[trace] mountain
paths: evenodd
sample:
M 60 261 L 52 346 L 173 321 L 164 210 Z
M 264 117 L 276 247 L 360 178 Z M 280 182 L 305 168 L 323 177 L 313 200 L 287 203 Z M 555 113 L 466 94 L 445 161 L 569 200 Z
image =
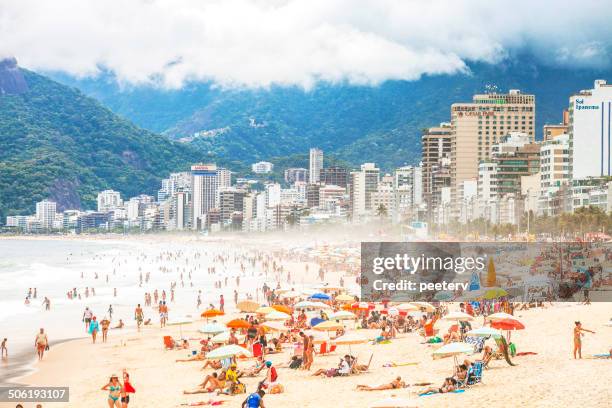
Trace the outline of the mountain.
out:
M 313 145 L 354 164 L 372 160 L 387 170 L 394 166 L 418 162 L 420 155 L 420 141 L 421 129 L 449 120 L 450 106 L 453 102 L 470 101 L 473 95 L 492 85 L 505 92 L 509 89 L 517 89 L 536 95 L 537 108 L 536 127 L 539 131 L 544 123 L 559 123 L 563 109 L 567 108 L 569 95 L 581 89 L 591 88 L 595 78 L 612 78 L 611 70 L 603 71 L 542 66 L 527 56 L 518 56 L 497 64 L 471 64 L 467 74 L 426 76 L 417 81 L 387 81 L 375 87 L 321 84 L 309 91 L 294 87 L 275 87 L 257 90 L 224 90 L 207 83 L 192 83 L 179 90 L 166 90 L 149 87 L 120 87 L 111 73 L 105 73 L 97 78 L 79 80 L 62 75 L 56 76 L 58 80 L 78 87 L 116 112 L 143 127 L 188 143 L 204 152 L 212 159 L 229 159 L 246 162 L 303 153 Z
M 159 180 L 171 171 L 185 169 L 200 158 L 189 146 L 137 127 L 79 91 L 32 72 L 18 68 L 14 60 L 0 61 L 0 170 L 0 220 L 8 215 L 33 213 L 37 201 L 48 198 L 56 201 L 61 209 L 68 208 L 95 209 L 96 193 L 103 189 L 110 188 L 120 191 L 126 197 L 144 193 L 153 194 L 159 187 Z

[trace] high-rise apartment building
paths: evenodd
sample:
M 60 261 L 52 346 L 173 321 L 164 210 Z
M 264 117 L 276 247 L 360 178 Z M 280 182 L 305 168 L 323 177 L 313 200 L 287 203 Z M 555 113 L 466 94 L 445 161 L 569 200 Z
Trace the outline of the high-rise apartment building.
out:
M 351 212 L 354 219 L 372 211 L 371 194 L 377 190 L 380 176 L 380 170 L 376 167 L 374 163 L 366 163 L 361 166 L 361 171 L 351 172 L 350 195 Z
M 309 183 L 311 184 L 320 183 L 320 173 L 323 168 L 323 151 L 317 148 L 311 148 L 309 152 Z
M 192 179 L 192 199 L 193 203 L 192 228 L 197 230 L 205 228 L 206 224 L 206 214 L 215 207 L 218 189 L 218 177 L 216 164 L 200 164 L 191 167 Z
M 570 165 L 569 142 L 569 135 L 563 134 L 542 142 L 540 153 L 540 191 L 538 207 L 538 213 L 542 215 L 556 215 L 556 208 L 558 207 L 555 203 L 557 197 L 557 193 L 563 185 L 569 185 L 570 181 Z
M 512 133 L 503 137 L 498 143 L 494 144 L 491 150 L 491 158 L 496 164 L 496 193 L 500 198 L 508 194 L 514 194 L 519 197 L 521 190 L 521 176 L 527 176 L 535 174 L 540 171 L 540 145 L 532 141 L 528 134 L 521 133 Z
M 478 166 L 481 161 L 489 159 L 492 146 L 504 136 L 512 132 L 518 132 L 525 133 L 531 142 L 535 140 L 535 116 L 536 108 L 534 95 L 523 94 L 518 90 L 510 90 L 506 95 L 494 92 L 474 95 L 472 103 L 456 103 L 451 106 L 451 151 L 450 155 L 451 193 L 456 215 L 458 209 L 458 205 L 463 195 L 461 190 L 464 181 L 478 179 Z
M 323 168 L 320 173 L 320 182 L 327 185 L 331 185 L 338 186 L 346 188 L 348 183 L 349 177 L 349 172 L 347 168 L 336 166 L 331 167 Z
M 448 179 L 440 183 L 440 175 L 442 169 L 450 164 L 451 142 L 451 123 L 441 123 L 439 126 L 426 129 L 421 139 L 422 147 L 422 184 L 423 198 L 430 211 L 438 204 L 440 188 L 450 186 L 450 172 L 447 170 Z M 434 181 L 434 172 L 438 177 Z
M 572 159 L 570 170 L 572 179 L 584 179 L 590 177 L 612 176 L 611 142 L 612 138 L 612 84 L 607 84 L 605 80 L 596 80 L 592 90 L 584 90 L 570 97 L 569 108 L 569 135 L 570 155 Z
M 49 230 L 53 228 L 53 224 L 56 216 L 57 204 L 52 201 L 45 200 L 36 203 L 36 218 L 39 222 L 42 229 Z
M 97 208 L 98 212 L 107 212 L 115 209 L 124 205 L 122 200 L 119 192 L 112 190 L 105 190 L 97 194 Z
M 244 207 L 244 199 L 247 193 L 245 190 L 230 187 L 226 187 L 219 190 L 220 204 L 219 208 L 220 210 L 221 223 L 224 224 L 231 220 L 234 212 L 242 212 Z
M 286 183 L 292 184 L 296 182 L 307 182 L 308 170 L 304 168 L 287 168 L 284 173 L 284 179 Z

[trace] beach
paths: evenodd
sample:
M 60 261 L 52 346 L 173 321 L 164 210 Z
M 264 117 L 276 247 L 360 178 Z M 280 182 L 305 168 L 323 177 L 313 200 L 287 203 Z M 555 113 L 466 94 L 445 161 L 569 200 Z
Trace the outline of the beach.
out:
M 278 367 L 279 382 L 284 386 L 284 393 L 264 396 L 266 407 L 369 407 L 375 402 L 393 395 L 414 400 L 418 407 L 488 406 L 509 407 L 551 407 L 584 405 L 604 408 L 612 398 L 612 360 L 586 358 L 576 361 L 572 356 L 574 322 L 578 320 L 595 334 L 586 333 L 583 342 L 583 357 L 609 352 L 612 347 L 612 327 L 605 325 L 612 316 L 611 304 L 547 303 L 542 307 L 515 311 L 514 315 L 527 329 L 512 332 L 512 339 L 519 352 L 537 353 L 511 358 L 515 366 L 508 365 L 504 359 L 493 359 L 483 373 L 482 382 L 457 393 L 416 396 L 425 386 L 379 391 L 356 391 L 358 383 L 373 386 L 387 383 L 399 376 L 408 384 L 430 383 L 436 388 L 453 373 L 453 358 L 432 359 L 432 353 L 438 345 L 424 343 L 424 338 L 415 332 L 398 334 L 387 342 L 339 345 L 333 354 L 316 355 L 310 371 Z M 11 379 L 13 383 L 35 386 L 66 386 L 70 388 L 70 403 L 42 404 L 57 407 L 106 407 L 108 391 L 101 390 L 112 374 L 120 375 L 123 368 L 128 371 L 136 391 L 131 397 L 130 407 L 175 407 L 196 402 L 223 401 L 221 406 L 239 407 L 248 393 L 232 396 L 211 394 L 184 395 L 182 391 L 195 389 L 213 369 L 200 370 L 204 362 L 174 362 L 188 357 L 199 348 L 198 340 L 207 337 L 197 330 L 208 322 L 198 316 L 210 303 L 219 308 L 218 296 L 224 293 L 226 314 L 214 318 L 221 324 L 244 315 L 235 310 L 232 279 L 241 275 L 236 269 L 241 261 L 229 260 L 235 253 L 269 255 L 283 266 L 283 271 L 267 272 L 258 262 L 251 277 L 249 269 L 239 287 L 239 301 L 249 294 L 258 295 L 254 289 L 264 283 L 315 289 L 321 282 L 315 262 L 304 257 L 304 253 L 315 253 L 317 248 L 304 250 L 303 242 L 281 242 L 272 239 L 265 245 L 258 239 L 209 242 L 186 239 L 181 242 L 166 243 L 144 240 L 136 243 L 137 247 L 151 256 L 180 247 L 188 255 L 193 248 L 206 248 L 212 260 L 231 281 L 217 289 L 212 284 L 213 276 L 202 275 L 194 288 L 177 290 L 177 307 L 170 307 L 170 320 L 177 316 L 193 316 L 193 322 L 161 328 L 154 308 L 144 307 L 145 318 L 152 317 L 152 324 L 137 331 L 131 313 L 137 303 L 142 303 L 141 292 L 164 287 L 177 278 L 176 273 L 152 274 L 151 285 L 139 288 L 136 269 L 132 271 L 128 298 L 122 298 L 119 314 L 125 317 L 128 328 L 109 330 L 109 342 L 94 344 L 81 327 L 82 302 L 66 306 L 71 316 L 64 325 L 80 331 L 83 338 L 63 342 L 52 346 L 41 361 L 32 365 L 33 372 Z M 316 369 L 337 367 L 339 359 L 349 352 L 363 364 L 371 361 L 368 372 L 341 377 L 311 376 Z M 349 291 L 357 290 L 353 278 L 344 271 L 328 271 L 323 280 L 337 286 L 342 278 Z M 288 343 L 282 353 L 266 356 L 277 367 L 289 362 L 293 349 Z M 189 349 L 165 350 L 163 336 L 190 341 Z M 249 394 L 254 391 L 263 376 L 243 379 Z M 378 337 L 381 330 L 361 329 L 355 332 L 369 339 Z M 327 252 L 335 246 L 349 246 L 343 239 L 322 244 Z M 203 288 L 204 302 L 200 309 L 196 308 L 195 299 L 198 288 Z M 441 320 L 435 326 L 444 334 L 453 322 Z M 225 270 L 213 256 L 223 253 L 228 256 Z M 238 369 L 253 365 L 253 359 L 238 359 Z M 483 317 L 477 316 L 471 324 L 475 328 L 483 325 Z M 446 304 L 449 310 L 456 311 L 460 306 L 456 302 Z M 480 354 L 460 356 L 472 360 L 480 358 Z M 37 330 L 35 326 L 31 328 L 31 342 Z M 291 271 L 291 282 L 287 282 L 286 272 Z M 258 297 L 255 302 L 265 304 L 263 297 Z M 351 322 L 347 324 L 349 334 L 353 332 Z M 25 403 L 23 407 L 35 407 L 34 403 Z M 93 309 L 106 304 L 106 298 Z M 6 402 L 1 407 L 15 407 Z

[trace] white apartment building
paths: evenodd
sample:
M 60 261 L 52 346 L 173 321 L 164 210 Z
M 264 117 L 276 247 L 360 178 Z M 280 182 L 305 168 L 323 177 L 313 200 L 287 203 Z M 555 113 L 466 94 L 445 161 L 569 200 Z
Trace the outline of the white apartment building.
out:
M 323 167 L 323 155 L 324 157 L 323 151 L 317 148 L 311 148 L 309 152 L 309 184 L 315 184 L 320 182 L 320 174 Z
M 119 192 L 112 190 L 105 190 L 98 193 L 97 198 L 97 208 L 98 212 L 108 212 L 115 209 L 123 206 L 123 201 Z
M 570 183 L 570 173 L 571 159 L 570 152 L 569 135 L 563 134 L 557 136 L 553 139 L 542 142 L 540 153 L 540 196 L 538 202 L 538 215 L 555 215 L 553 205 L 554 196 L 562 186 Z
M 266 207 L 278 206 L 281 202 L 281 188 L 280 184 L 276 183 L 270 183 L 265 185 L 265 191 Z
M 495 223 L 498 217 L 497 212 L 498 205 L 497 200 L 496 182 L 497 176 L 497 163 L 492 161 L 484 161 L 479 164 L 478 173 L 477 196 L 478 204 L 478 216 Z
M 55 202 L 46 200 L 36 203 L 36 219 L 40 224 L 40 228 L 47 230 L 52 229 L 55 219 L 57 206 Z
M 212 164 L 203 164 L 191 166 L 193 195 L 192 199 L 193 203 L 192 225 L 192 229 L 197 230 L 205 228 L 206 224 L 206 216 L 212 209 L 216 207 L 218 187 L 218 178 L 216 165 Z
M 272 172 L 274 165 L 270 162 L 265 161 L 261 161 L 251 165 L 252 172 L 258 174 L 264 174 Z
M 352 215 L 355 220 L 362 216 L 372 212 L 371 194 L 377 190 L 380 176 L 380 170 L 376 167 L 374 163 L 366 163 L 361 166 L 360 171 L 352 172 L 351 175 L 350 198 Z
M 605 80 L 595 80 L 593 89 L 581 91 L 577 94 L 571 96 L 569 102 L 569 139 L 571 163 L 571 178 L 575 180 L 593 177 L 612 176 L 612 160 L 611 156 L 612 126 L 611 120 L 612 114 L 612 85 L 607 84 Z

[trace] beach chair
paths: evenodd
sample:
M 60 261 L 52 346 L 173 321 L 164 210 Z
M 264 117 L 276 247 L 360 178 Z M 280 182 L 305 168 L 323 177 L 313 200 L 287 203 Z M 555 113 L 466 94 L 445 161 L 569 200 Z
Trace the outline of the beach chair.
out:
M 471 375 L 467 375 L 467 385 L 474 385 L 482 382 L 482 379 L 484 363 L 483 361 L 475 361 L 472 365 L 472 371 Z
M 373 358 L 373 354 L 371 354 L 368 363 L 365 367 L 367 369 L 358 371 L 354 368 L 357 364 L 357 359 L 354 360 L 353 363 L 350 368 L 350 373 L 356 375 L 369 372 L 369 369 Z
M 174 349 L 175 342 L 171 336 L 164 336 L 163 339 L 163 343 L 165 347 L 166 350 L 170 349 Z
M 319 352 L 317 353 L 322 355 L 327 354 L 327 344 L 328 343 L 325 342 L 321 343 Z
M 332 353 L 335 352 L 337 345 L 335 344 L 331 344 L 330 348 L 328 352 L 328 353 Z

